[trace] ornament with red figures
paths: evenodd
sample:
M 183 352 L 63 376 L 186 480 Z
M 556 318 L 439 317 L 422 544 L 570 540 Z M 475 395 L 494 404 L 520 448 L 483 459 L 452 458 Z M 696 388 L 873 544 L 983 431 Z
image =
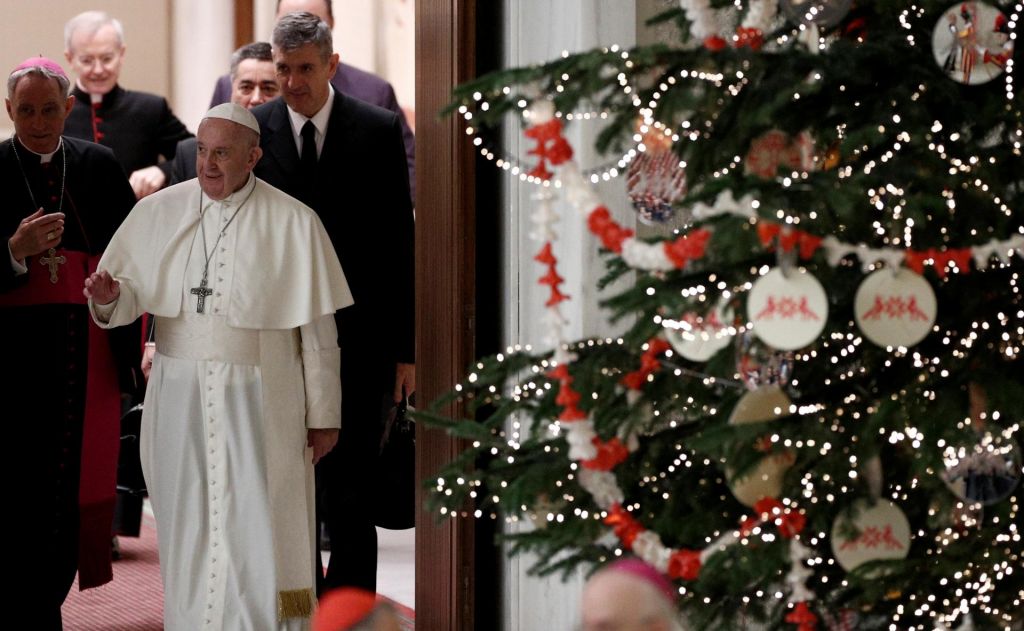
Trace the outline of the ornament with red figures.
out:
M 937 311 L 937 303 L 935 294 L 928 282 L 920 275 L 905 269 L 883 269 L 875 272 L 864 279 L 857 291 L 854 303 L 855 317 L 859 328 L 870 341 L 881 347 L 909 347 L 915 345 L 927 336 L 935 322 Z
M 774 268 L 755 282 L 747 298 L 747 316 L 755 335 L 769 346 L 779 350 L 795 350 L 805 347 L 817 339 L 827 323 L 828 305 L 826 293 L 820 282 L 805 269 L 795 269 L 786 274 L 782 268 Z
M 1014 42 L 1006 16 L 998 9 L 984 2 L 962 2 L 954 5 L 945 11 L 936 24 L 932 36 L 932 49 L 936 62 L 947 76 L 960 83 L 974 85 L 985 83 L 1001 75 L 1012 58 L 1014 50 Z
M 676 352 L 686 359 L 696 362 L 703 362 L 708 360 L 721 350 L 727 347 L 735 334 L 735 329 L 732 325 L 734 314 L 722 300 L 708 314 L 702 315 L 692 312 L 686 313 L 677 320 L 663 319 L 662 325 L 665 329 L 665 336 Z
M 835 519 L 831 532 L 831 543 L 834 556 L 841 566 L 848 572 L 864 564 L 872 561 L 902 559 L 909 554 L 911 539 L 909 522 L 901 509 L 893 503 L 885 500 L 878 500 L 872 505 L 868 500 L 860 500 L 851 507 L 852 519 L 844 512 Z

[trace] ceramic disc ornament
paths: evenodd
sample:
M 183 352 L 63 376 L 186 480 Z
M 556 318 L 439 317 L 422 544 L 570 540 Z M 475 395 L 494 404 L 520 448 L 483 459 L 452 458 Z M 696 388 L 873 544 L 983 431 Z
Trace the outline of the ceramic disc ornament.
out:
M 957 2 L 944 12 L 934 27 L 932 38 L 932 47 L 935 60 L 947 76 L 960 83 L 974 85 L 988 82 L 1002 74 L 1013 55 L 1014 45 L 1007 17 L 992 5 L 982 2 Z
M 734 312 L 721 302 L 714 309 L 702 316 L 693 312 L 685 314 L 677 320 L 662 320 L 666 337 L 676 352 L 686 359 L 697 362 L 704 362 L 729 345 L 735 330 L 732 326 Z
M 881 269 L 867 276 L 858 289 L 854 303 L 855 317 L 859 328 L 870 341 L 881 347 L 910 347 L 924 339 L 931 330 L 936 318 L 937 306 L 935 294 L 928 282 L 921 276 L 909 270 Z
M 1022 475 L 1022 458 L 1020 449 L 1015 441 L 998 433 L 984 432 L 975 445 L 947 447 L 943 454 L 945 469 L 942 478 L 953 493 L 963 501 L 985 505 L 992 505 L 1006 499 L 1019 485 Z
M 852 0 L 780 0 L 779 5 L 782 12 L 791 22 L 798 24 L 813 24 L 822 28 L 834 26 L 840 22 L 847 14 L 851 8 Z
M 827 296 L 821 284 L 812 274 L 802 269 L 791 269 L 787 277 L 781 268 L 774 268 L 754 283 L 747 300 L 747 316 L 756 336 L 771 347 L 780 350 L 797 350 L 815 341 L 824 329 L 828 314 Z
M 739 477 L 727 469 L 726 473 L 730 490 L 739 501 L 748 507 L 752 507 L 760 500 L 767 497 L 777 498 L 781 493 L 784 474 L 792 465 L 795 459 L 793 453 L 789 451 L 767 455 L 756 465 L 746 470 Z M 729 419 L 730 425 L 739 425 L 773 420 L 790 415 L 791 401 L 780 387 L 772 385 L 759 388 L 744 395 L 737 403 Z M 766 445 L 764 451 L 770 451 L 770 445 Z
M 896 560 L 905 558 L 909 551 L 911 539 L 909 522 L 901 509 L 891 502 L 882 500 L 872 504 L 865 499 L 854 504 L 853 509 L 854 516 L 851 521 L 845 513 L 838 516 L 832 524 L 831 539 L 833 555 L 842 567 L 848 572 L 868 562 L 882 560 Z

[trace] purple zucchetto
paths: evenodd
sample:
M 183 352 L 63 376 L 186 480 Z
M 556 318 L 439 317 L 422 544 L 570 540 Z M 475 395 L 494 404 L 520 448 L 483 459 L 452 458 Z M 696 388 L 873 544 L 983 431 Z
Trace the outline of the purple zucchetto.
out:
M 44 68 L 57 75 L 67 78 L 67 75 L 62 67 L 56 62 L 40 55 L 39 56 L 28 58 L 13 69 L 11 74 L 18 71 L 33 67 L 39 67 Z

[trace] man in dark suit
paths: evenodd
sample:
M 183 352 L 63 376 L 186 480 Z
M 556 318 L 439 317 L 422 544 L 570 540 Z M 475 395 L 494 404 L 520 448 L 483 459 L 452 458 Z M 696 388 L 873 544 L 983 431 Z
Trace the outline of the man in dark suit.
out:
M 389 82 L 374 74 L 339 62 L 337 70 L 330 81 L 336 91 L 373 105 L 392 111 L 398 116 L 401 125 L 408 171 L 410 194 L 415 199 L 415 141 L 414 136 L 399 105 L 393 88 Z M 278 0 L 276 19 L 280 19 L 283 15 L 294 12 L 306 11 L 320 18 L 333 30 L 334 20 L 331 0 Z M 216 83 L 210 107 L 230 101 L 232 92 L 231 78 L 224 74 Z
M 258 177 L 307 203 L 319 214 L 338 253 L 356 304 L 336 313 L 341 351 L 342 427 L 338 447 L 318 465 L 322 497 L 321 513 L 328 525 L 333 553 L 323 589 L 347 585 L 376 590 L 376 533 L 369 510 L 373 491 L 372 474 L 379 448 L 381 403 L 397 401 L 415 389 L 414 342 L 413 221 L 399 119 L 394 113 L 362 102 L 333 89 L 328 81 L 338 66 L 328 25 L 311 13 L 283 15 L 275 27 L 272 43 L 275 66 L 283 97 L 253 109 L 261 128 L 261 144 L 264 154 L 254 171 Z
M 241 47 L 232 54 L 229 74 L 231 85 L 230 101 L 249 110 L 276 97 L 280 91 L 276 76 L 269 42 L 254 42 Z M 176 184 L 196 177 L 197 140 L 194 136 L 178 143 L 171 169 L 170 184 Z

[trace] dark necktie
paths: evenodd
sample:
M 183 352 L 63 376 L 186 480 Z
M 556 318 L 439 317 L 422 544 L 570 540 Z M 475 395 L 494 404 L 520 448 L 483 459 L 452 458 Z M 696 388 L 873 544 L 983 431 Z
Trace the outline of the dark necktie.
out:
M 301 131 L 302 145 L 301 161 L 303 169 L 308 170 L 308 173 L 312 173 L 315 169 L 317 162 L 317 153 L 315 136 L 316 128 L 310 119 L 303 126 Z
M 303 126 L 301 132 L 302 142 L 301 163 L 303 174 L 303 179 L 306 184 L 306 203 L 312 202 L 317 161 L 317 152 L 315 136 L 316 129 L 311 120 L 307 120 Z

